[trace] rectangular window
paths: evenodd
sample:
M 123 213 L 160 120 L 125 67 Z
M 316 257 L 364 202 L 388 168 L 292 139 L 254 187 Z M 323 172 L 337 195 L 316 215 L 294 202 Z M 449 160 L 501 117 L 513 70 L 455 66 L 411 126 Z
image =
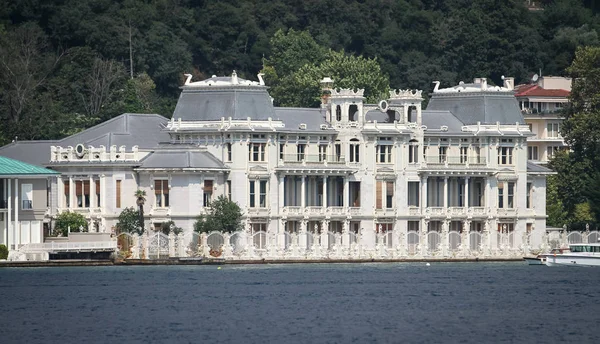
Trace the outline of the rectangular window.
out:
M 121 180 L 116 180 L 116 194 L 115 192 L 116 200 L 116 208 L 121 208 Z
M 280 143 L 279 146 L 279 158 L 280 160 L 284 160 L 284 151 L 285 145 L 284 143 Z
M 298 144 L 297 147 L 297 161 L 304 161 L 305 159 L 305 154 L 306 144 Z
M 64 206 L 67 208 L 71 207 L 70 206 L 70 183 L 69 181 L 65 181 L 63 182 L 64 188 L 64 197 L 65 201 Z
M 528 160 L 532 160 L 537 161 L 538 159 L 538 147 L 536 146 L 528 146 Z
M 360 207 L 360 182 L 349 182 L 349 196 L 350 198 L 349 203 L 351 207 Z
M 439 163 L 445 163 L 447 159 L 447 147 L 443 146 L 445 147 L 438 147 L 438 158 Z
M 33 202 L 32 195 L 32 184 L 21 184 L 22 209 L 24 210 L 29 209 L 33 209 L 32 200 Z
M 327 159 L 327 145 L 319 145 L 319 161 L 321 162 L 325 162 Z
M 336 145 L 335 143 L 335 152 L 336 160 L 337 162 L 341 162 L 342 160 L 341 148 L 341 144 L 337 143 Z
M 419 150 L 418 149 L 418 145 L 412 145 L 412 144 L 408 146 L 409 152 L 409 163 L 418 163 L 418 154 Z
M 420 182 L 408 182 L 408 206 L 420 207 L 419 206 Z
M 382 194 L 383 192 L 382 187 L 382 183 L 384 182 L 378 181 L 376 183 L 376 209 L 382 209 Z
M 354 162 L 356 163 L 360 162 L 360 144 L 358 143 L 351 143 L 350 146 L 350 162 Z
M 560 132 L 560 123 L 558 122 L 551 122 L 547 124 L 547 137 L 550 138 L 559 138 L 561 137 Z
M 227 143 L 225 144 L 226 148 L 226 160 L 227 162 L 231 162 L 232 160 L 232 145 L 231 143 Z
M 467 163 L 468 151 L 468 147 L 460 147 L 460 163 L 463 164 Z
M 231 180 L 227 180 L 226 182 L 227 190 L 228 199 L 231 201 L 232 199 L 232 195 Z
M 503 183 L 499 183 L 498 186 L 498 208 L 504 208 L 504 187 Z
M 481 147 L 479 146 L 473 146 L 472 148 L 471 146 L 472 157 L 473 157 L 470 163 L 479 164 L 483 163 L 482 162 L 481 155 Z
M 75 184 L 76 193 L 77 207 L 80 208 L 89 208 L 90 204 L 90 183 L 91 182 L 87 181 L 78 180 L 74 182 Z
M 501 165 L 512 165 L 513 163 L 513 147 L 498 147 L 498 164 Z
M 386 208 L 390 209 L 393 208 L 394 188 L 394 183 L 390 181 L 387 181 L 386 184 Z
M 514 208 L 514 188 L 515 184 L 514 182 L 510 182 L 508 183 L 507 202 L 507 208 Z
M 169 189 L 168 180 L 164 179 L 158 179 L 154 181 L 154 186 L 156 202 L 156 207 L 160 208 L 163 207 L 169 207 Z
M 265 161 L 265 155 L 266 143 L 250 143 L 249 146 L 249 161 L 257 162 L 261 162 Z
M 267 206 L 266 201 L 267 203 L 267 181 L 260 181 L 259 198 L 259 207 L 264 208 L 268 207 Z
M 100 185 L 100 180 L 95 180 L 95 187 L 97 207 L 101 207 L 101 202 Z
M 532 206 L 531 202 L 532 196 L 533 187 L 531 186 L 534 185 L 530 182 L 531 183 L 527 183 L 527 187 L 526 202 L 526 208 L 531 208 Z
M 255 187 L 255 181 L 250 181 L 249 188 L 249 206 L 250 208 L 254 208 L 256 207 L 255 200 L 255 194 L 256 196 Z
M 212 203 L 213 187 L 213 180 L 205 180 L 204 182 L 203 195 L 203 206 L 206 207 L 210 207 L 211 201 Z
M 261 208 L 267 208 L 267 180 L 261 180 L 259 181 L 250 181 L 249 190 L 249 207 L 252 208 L 258 207 Z
M 379 163 L 391 163 L 392 161 L 392 147 L 394 146 L 388 145 L 379 145 L 377 146 L 376 147 L 376 162 Z

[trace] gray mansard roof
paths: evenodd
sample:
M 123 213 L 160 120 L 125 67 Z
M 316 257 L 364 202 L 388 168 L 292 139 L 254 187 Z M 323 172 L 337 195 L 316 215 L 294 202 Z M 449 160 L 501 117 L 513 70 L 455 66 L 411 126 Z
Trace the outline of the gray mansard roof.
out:
M 495 124 L 498 122 L 501 124 L 524 124 L 525 122 L 511 87 L 488 86 L 486 79 L 481 79 L 473 83 L 466 84 L 461 82 L 460 84 L 449 88 L 439 89 L 439 82 L 431 96 L 427 110 L 433 110 L 450 111 L 462 122 L 466 125 L 473 125 L 479 122 L 482 124 Z
M 329 128 L 329 125 L 320 109 L 316 108 L 291 108 L 277 107 L 275 110 L 275 114 L 274 118 L 282 121 L 285 125 L 285 127 L 279 131 L 303 132 L 304 131 L 312 132 L 317 131 L 326 131 L 320 129 L 320 124 L 326 124 Z M 306 129 L 301 130 L 299 129 L 301 124 L 306 124 Z
M 157 150 L 145 158 L 141 162 L 140 169 L 222 169 L 227 169 L 223 163 L 213 155 L 207 152 L 201 151 Z
M 134 114 L 126 113 L 78 133 L 60 140 L 44 141 L 17 141 L 0 148 L 0 155 L 37 165 L 45 165 L 49 163 L 50 157 L 50 146 L 74 147 L 78 144 L 97 147 L 102 145 L 109 149 L 111 145 L 120 146 L 125 146 L 129 149 L 136 145 L 142 149 L 148 149 L 156 147 L 161 142 L 169 142 L 169 134 L 160 130 L 169 122 L 165 117 L 155 114 Z
M 428 131 L 424 135 L 428 135 L 434 130 L 440 130 L 442 126 L 446 126 L 447 130 L 441 133 L 455 135 L 462 134 L 462 127 L 465 124 L 459 119 L 453 113 L 449 111 L 437 110 L 428 110 L 430 109 L 422 111 L 422 124 L 426 126 Z
M 275 111 L 269 94 L 266 87 L 262 86 L 214 86 L 214 88 L 209 87 L 193 88 L 184 88 L 181 93 L 173 115 L 174 120 L 191 121 L 217 121 L 223 118 L 227 119 L 230 117 L 234 120 L 245 120 L 250 117 L 253 120 L 265 120 L 275 117 Z

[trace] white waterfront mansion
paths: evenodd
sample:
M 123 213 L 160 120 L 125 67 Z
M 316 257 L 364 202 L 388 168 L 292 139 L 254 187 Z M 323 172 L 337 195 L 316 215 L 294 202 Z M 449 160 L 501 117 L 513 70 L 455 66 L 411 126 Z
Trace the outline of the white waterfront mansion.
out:
M 186 81 L 171 120 L 158 115 L 128 113 L 59 141 L 22 141 L 0 148 L 0 155 L 47 167 L 62 174 L 49 183 L 46 222 L 58 213 L 69 210 L 84 214 L 89 219 L 91 231 L 112 232 L 123 208 L 136 206 L 135 190 L 146 190 L 147 199 L 144 210 L 147 227 L 144 237 L 134 237 L 133 258 L 151 256 L 153 230 L 170 219 L 185 232 L 164 238 L 170 256 L 212 255 L 232 259 L 365 259 L 515 257 L 544 249 L 546 228 L 546 175 L 551 171 L 527 161 L 527 138 L 532 135 L 516 101 L 509 78 L 503 87 L 487 85 L 486 78 L 444 89 L 437 82 L 426 110 L 421 109 L 422 91 L 396 90 L 378 104 L 364 104 L 363 90 L 327 88 L 321 108 L 275 108 L 260 75 L 258 82 L 238 78 L 234 71 L 231 77 L 215 77 L 197 82 Z M 238 203 L 244 212 L 244 230 L 230 234 L 213 233 L 200 235 L 193 232 L 194 222 L 220 194 Z M 11 244 L 28 244 L 17 238 Z

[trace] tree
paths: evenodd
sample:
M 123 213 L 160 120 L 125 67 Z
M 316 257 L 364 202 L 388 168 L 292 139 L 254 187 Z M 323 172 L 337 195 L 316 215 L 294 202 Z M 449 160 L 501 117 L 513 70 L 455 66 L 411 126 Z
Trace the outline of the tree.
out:
M 73 212 L 66 211 L 57 215 L 55 219 L 55 233 L 67 237 L 69 232 L 88 232 L 88 223 L 85 217 L 81 214 Z
M 85 76 L 85 87 L 80 96 L 86 112 L 89 117 L 97 117 L 110 99 L 115 91 L 115 85 L 126 76 L 124 68 L 122 64 L 113 60 L 106 60 L 95 57 L 91 72 Z
M 144 227 L 144 211 L 143 207 L 145 203 L 146 199 L 146 192 L 138 189 L 135 193 L 134 195 L 136 198 L 136 203 L 138 207 L 139 211 L 138 210 L 139 222 L 139 227 L 143 229 Z
M 176 235 L 177 235 L 183 232 L 183 228 L 176 226 L 174 221 L 170 220 L 171 221 L 163 222 L 161 225 L 161 230 L 164 234 L 168 235 L 172 232 Z
M 215 231 L 226 232 L 233 232 L 242 229 L 242 217 L 243 215 L 241 209 L 237 203 L 230 200 L 224 196 L 220 196 L 212 202 L 210 208 L 207 209 L 207 214 L 200 215 L 194 225 L 194 230 L 198 233 Z
M 139 214 L 137 210 L 133 207 L 129 207 L 124 209 L 121 213 L 118 218 L 118 223 L 117 221 L 116 227 L 119 233 L 136 233 L 140 235 L 144 233 L 144 227 L 140 225 L 139 218 Z

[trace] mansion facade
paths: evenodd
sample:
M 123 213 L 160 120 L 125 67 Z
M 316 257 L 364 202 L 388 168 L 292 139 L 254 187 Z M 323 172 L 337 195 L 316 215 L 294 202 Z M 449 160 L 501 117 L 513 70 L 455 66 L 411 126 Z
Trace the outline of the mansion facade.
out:
M 52 218 L 62 211 L 80 212 L 88 219 L 90 232 L 114 232 L 119 214 L 127 207 L 136 207 L 135 190 L 146 190 L 145 219 L 147 233 L 171 220 L 185 232 L 179 237 L 177 255 L 193 255 L 197 245 L 243 257 L 299 258 L 312 254 L 321 257 L 343 257 L 464 256 L 520 256 L 543 248 L 546 229 L 546 176 L 552 171 L 527 161 L 527 139 L 533 135 L 523 118 L 509 78 L 503 87 L 488 85 L 485 78 L 443 89 L 437 82 L 426 109 L 422 109 L 422 91 L 395 90 L 377 104 L 365 104 L 364 90 L 335 89 L 328 78 L 323 79 L 324 94 L 321 108 L 276 108 L 260 75 L 258 82 L 238 78 L 235 72 L 229 77 L 215 77 L 193 83 L 188 75 L 171 120 L 155 114 L 125 114 L 64 139 L 53 141 L 19 141 L 0 148 L 0 155 L 58 171 L 61 176 L 44 179 L 39 203 L 33 200 L 36 227 L 3 219 L 1 240 L 14 249 L 41 239 L 52 229 Z M 196 219 L 221 194 L 238 203 L 244 213 L 244 228 L 239 235 L 195 235 L 193 229 Z M 3 188 L 2 199 L 9 202 L 19 195 L 20 181 L 15 182 L 11 192 Z

